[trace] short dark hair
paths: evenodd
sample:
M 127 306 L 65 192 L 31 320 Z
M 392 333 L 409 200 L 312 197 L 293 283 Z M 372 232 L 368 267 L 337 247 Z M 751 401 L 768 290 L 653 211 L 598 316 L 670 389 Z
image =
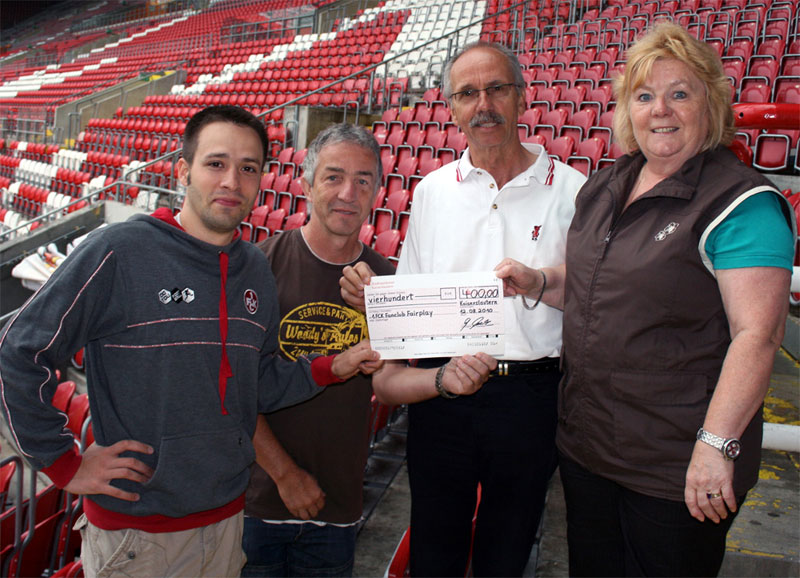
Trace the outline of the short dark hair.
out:
M 197 148 L 199 134 L 204 127 L 215 122 L 226 122 L 245 127 L 251 128 L 258 136 L 262 145 L 262 169 L 266 161 L 268 146 L 268 140 L 264 124 L 259 119 L 249 112 L 239 107 L 230 105 L 209 106 L 191 117 L 184 129 L 182 157 L 191 165 Z
M 347 143 L 357 145 L 370 151 L 375 159 L 375 191 L 377 191 L 383 178 L 383 169 L 380 148 L 373 134 L 363 127 L 356 125 L 344 123 L 331 125 L 319 133 L 309 146 L 302 165 L 304 178 L 309 185 L 313 185 L 319 154 L 325 146 L 342 143 Z

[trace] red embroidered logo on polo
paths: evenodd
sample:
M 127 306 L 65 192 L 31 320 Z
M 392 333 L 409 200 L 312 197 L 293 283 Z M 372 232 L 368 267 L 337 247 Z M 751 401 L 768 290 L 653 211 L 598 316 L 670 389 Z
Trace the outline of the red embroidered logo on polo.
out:
M 538 241 L 539 239 L 540 234 L 542 226 L 543 225 L 534 225 L 534 226 L 531 232 L 531 240 L 534 241 Z

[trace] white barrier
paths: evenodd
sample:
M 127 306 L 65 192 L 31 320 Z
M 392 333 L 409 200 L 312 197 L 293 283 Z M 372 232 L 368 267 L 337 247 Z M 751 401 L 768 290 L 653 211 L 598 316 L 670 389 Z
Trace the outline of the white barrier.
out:
M 763 433 L 762 448 L 767 449 L 796 452 L 800 452 L 800 426 L 787 424 L 767 423 L 763 423 Z

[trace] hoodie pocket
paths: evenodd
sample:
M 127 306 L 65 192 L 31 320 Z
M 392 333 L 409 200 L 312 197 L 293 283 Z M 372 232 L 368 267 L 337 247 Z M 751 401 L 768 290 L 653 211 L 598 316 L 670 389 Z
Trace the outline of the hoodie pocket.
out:
M 249 466 L 254 461 L 255 453 L 250 439 L 241 428 L 236 427 L 219 431 L 168 437 L 162 439 L 159 449 L 158 461 L 153 478 L 145 487 L 148 499 L 153 499 L 160 514 L 177 517 L 222 506 L 236 499 L 245 491 L 249 477 Z
M 711 395 L 706 374 L 687 374 L 614 371 L 611 376 L 611 388 L 613 396 L 614 442 L 618 455 L 628 462 L 652 465 L 672 461 L 689 460 L 698 427 L 702 425 Z

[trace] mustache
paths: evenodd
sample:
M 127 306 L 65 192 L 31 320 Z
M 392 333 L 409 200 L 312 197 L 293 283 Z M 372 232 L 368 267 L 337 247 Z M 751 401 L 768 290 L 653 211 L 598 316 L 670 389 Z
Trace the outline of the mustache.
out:
M 488 123 L 494 123 L 500 125 L 504 125 L 506 121 L 501 115 L 493 111 L 481 111 L 471 118 L 468 126 L 473 127 L 481 124 Z

